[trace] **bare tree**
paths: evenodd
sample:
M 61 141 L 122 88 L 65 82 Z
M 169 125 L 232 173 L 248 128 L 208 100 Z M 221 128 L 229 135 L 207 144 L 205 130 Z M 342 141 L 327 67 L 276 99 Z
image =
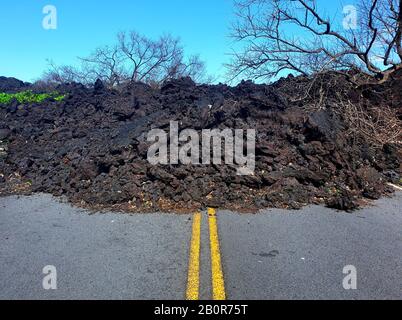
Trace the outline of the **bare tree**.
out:
M 159 80 L 164 77 L 164 70 L 166 67 L 182 57 L 182 49 L 179 45 L 179 40 L 171 37 L 170 35 L 164 36 L 155 41 L 142 36 L 133 30 L 132 32 L 127 33 L 123 32 L 118 35 L 119 47 L 126 59 L 128 71 L 129 71 L 131 81 L 136 81 Z
M 129 32 L 120 32 L 117 36 L 117 43 L 113 46 L 106 46 L 100 47 L 93 51 L 91 55 L 80 59 L 81 63 L 78 68 L 70 66 L 57 66 L 51 63 L 49 69 L 45 74 L 45 79 L 58 83 L 75 81 L 90 84 L 99 78 L 112 87 L 127 82 L 134 82 L 139 81 L 147 83 L 159 85 L 169 79 L 191 76 L 195 81 L 202 81 L 205 77 L 205 64 L 200 60 L 199 56 L 192 56 L 186 57 L 183 48 L 178 39 L 168 35 L 162 36 L 155 40 L 147 38 L 134 31 Z
M 83 58 L 79 58 L 82 62 L 81 69 L 86 78 L 85 82 L 89 82 L 93 83 L 97 79 L 99 79 L 111 86 L 119 85 L 124 80 L 125 76 L 124 72 L 124 68 L 122 64 L 124 60 L 121 52 L 118 46 L 104 46 L 96 49 L 90 56 Z
M 77 68 L 72 66 L 66 65 L 57 66 L 52 60 L 48 60 L 48 66 L 49 64 L 48 70 L 45 71 L 42 77 L 39 81 L 46 83 L 57 83 L 57 84 L 65 82 L 65 83 L 72 82 L 82 82 L 86 78 L 82 71 Z
M 126 58 L 127 65 L 130 75 L 130 81 L 143 81 L 162 82 L 168 79 L 190 76 L 195 80 L 201 80 L 205 74 L 205 65 L 198 55 L 191 56 L 186 59 L 184 53 L 184 49 L 180 44 L 180 40 L 169 35 L 162 36 L 158 40 L 154 41 L 142 36 L 134 31 L 128 33 L 123 32 L 118 35 L 120 49 Z
M 171 64 L 167 66 L 166 70 L 166 74 L 167 78 L 175 79 L 181 77 L 191 77 L 194 81 L 199 82 L 203 81 L 206 82 L 212 81 L 206 78 L 205 65 L 198 55 L 192 55 L 186 59 L 182 56 L 178 59 L 177 59 Z
M 79 58 L 80 62 L 78 66 L 63 65 L 57 66 L 53 61 L 49 61 L 49 67 L 42 77 L 42 81 L 53 83 L 58 83 L 79 82 L 85 84 L 90 84 L 95 83 L 96 79 L 100 79 L 109 85 L 114 86 L 120 84 L 125 79 L 124 72 L 122 65 L 123 60 L 117 47 L 104 46 L 98 48 L 87 57 L 83 58 Z
M 329 70 L 345 73 L 352 70 L 361 72 L 380 81 L 385 81 L 395 71 L 402 68 L 402 0 L 360 0 L 358 7 L 358 19 L 356 28 L 344 28 L 341 23 L 336 23 L 319 11 L 315 0 L 240 0 L 236 2 L 238 21 L 233 27 L 233 36 L 235 40 L 245 45 L 242 50 L 234 51 L 232 61 L 229 65 L 231 78 L 235 78 L 241 75 L 254 78 L 272 78 L 283 72 L 308 75 Z

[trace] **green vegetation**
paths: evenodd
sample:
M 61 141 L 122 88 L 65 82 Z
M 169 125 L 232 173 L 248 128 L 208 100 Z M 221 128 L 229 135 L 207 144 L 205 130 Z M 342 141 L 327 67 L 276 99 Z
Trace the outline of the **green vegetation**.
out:
M 8 104 L 14 99 L 15 99 L 20 103 L 41 103 L 45 101 L 45 100 L 52 99 L 56 101 L 62 101 L 65 97 L 65 95 L 62 95 L 57 92 L 45 93 L 34 93 L 30 90 L 26 90 L 28 91 L 24 91 L 16 93 L 0 93 L 0 104 Z

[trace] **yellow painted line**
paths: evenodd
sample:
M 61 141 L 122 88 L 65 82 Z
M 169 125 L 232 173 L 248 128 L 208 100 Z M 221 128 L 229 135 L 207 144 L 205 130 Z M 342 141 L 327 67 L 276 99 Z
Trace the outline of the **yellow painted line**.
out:
M 190 252 L 188 272 L 188 276 L 186 296 L 186 300 L 198 300 L 199 296 L 199 274 L 200 264 L 199 260 L 200 254 L 200 247 L 201 225 L 201 214 L 202 213 L 198 212 L 194 214 L 192 229 L 192 234 L 190 248 Z
M 210 242 L 211 262 L 212 284 L 212 292 L 213 300 L 225 300 L 226 298 L 223 273 L 221 262 L 221 257 L 219 243 L 217 223 L 217 219 L 215 209 L 211 208 L 208 208 L 209 226 Z

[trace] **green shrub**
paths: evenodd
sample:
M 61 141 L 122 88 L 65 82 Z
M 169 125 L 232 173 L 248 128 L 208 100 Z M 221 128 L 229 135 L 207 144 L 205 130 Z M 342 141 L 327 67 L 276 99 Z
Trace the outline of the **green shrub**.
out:
M 15 99 L 20 103 L 41 103 L 45 101 L 45 100 L 52 99 L 56 101 L 62 101 L 65 97 L 65 95 L 62 95 L 57 92 L 45 93 L 34 93 L 30 90 L 26 90 L 28 91 L 24 91 L 16 93 L 0 93 L 0 104 L 8 104 L 14 99 Z
M 9 94 L 4 93 L 0 93 L 0 104 L 7 104 L 11 102 L 12 98 L 13 97 Z

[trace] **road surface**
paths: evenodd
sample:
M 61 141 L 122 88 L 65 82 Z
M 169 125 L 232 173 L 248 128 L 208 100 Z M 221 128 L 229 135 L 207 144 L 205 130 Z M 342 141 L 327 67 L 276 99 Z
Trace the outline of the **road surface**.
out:
M 369 207 L 351 214 L 316 206 L 310 206 L 298 211 L 270 209 L 257 214 L 241 214 L 225 211 L 216 212 L 218 247 L 214 247 L 211 238 L 211 216 L 204 212 L 200 213 L 198 246 L 200 251 L 190 259 L 190 253 L 197 249 L 194 215 L 150 214 L 89 213 L 44 194 L 20 197 L 15 196 L 0 198 L 0 299 L 185 299 L 189 285 L 189 269 L 196 270 L 196 291 L 199 299 L 211 299 L 215 289 L 216 274 L 220 269 L 223 278 L 222 289 L 226 299 L 402 299 L 402 193 L 397 193 L 394 197 L 381 199 Z M 43 289 L 44 266 L 55 266 L 57 289 Z M 345 290 L 343 267 L 352 265 L 356 271 L 356 289 Z M 211 262 L 218 253 L 219 262 L 211 268 Z

